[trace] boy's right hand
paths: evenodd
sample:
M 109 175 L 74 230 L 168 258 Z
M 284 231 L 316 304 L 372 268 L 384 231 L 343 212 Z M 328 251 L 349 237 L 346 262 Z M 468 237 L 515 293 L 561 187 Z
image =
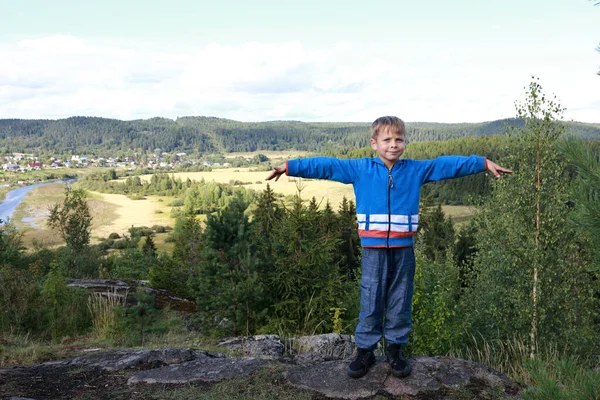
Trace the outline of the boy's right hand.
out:
M 286 162 L 281 165 L 276 167 L 273 167 L 273 171 L 271 173 L 266 179 L 266 180 L 270 180 L 274 178 L 276 182 L 282 174 L 286 173 Z

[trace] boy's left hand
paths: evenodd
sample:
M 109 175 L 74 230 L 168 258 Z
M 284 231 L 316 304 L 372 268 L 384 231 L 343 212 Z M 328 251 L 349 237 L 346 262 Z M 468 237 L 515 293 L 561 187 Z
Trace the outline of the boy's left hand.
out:
M 487 166 L 487 170 L 491 172 L 495 177 L 499 178 L 501 175 L 501 173 L 506 174 L 512 174 L 513 171 L 503 167 L 495 163 L 488 159 L 486 161 Z

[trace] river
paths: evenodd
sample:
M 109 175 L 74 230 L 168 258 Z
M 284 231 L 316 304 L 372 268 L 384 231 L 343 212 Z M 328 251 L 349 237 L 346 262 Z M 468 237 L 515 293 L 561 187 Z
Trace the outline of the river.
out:
M 7 193 L 5 198 L 0 204 L 0 219 L 4 222 L 9 218 L 11 218 L 15 211 L 18 206 L 28 193 L 37 187 L 42 185 L 55 183 L 60 182 L 70 182 L 71 180 L 57 180 L 53 181 L 49 181 L 21 187 L 10 191 Z

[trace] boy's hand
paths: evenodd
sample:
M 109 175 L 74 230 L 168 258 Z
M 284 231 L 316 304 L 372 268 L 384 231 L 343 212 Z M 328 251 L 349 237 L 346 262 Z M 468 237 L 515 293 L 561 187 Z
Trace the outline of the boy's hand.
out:
M 266 178 L 266 180 L 270 180 L 274 178 L 276 182 L 278 180 L 280 176 L 286 172 L 286 164 L 284 163 L 281 165 L 273 168 L 273 170 L 270 175 Z
M 487 170 L 491 172 L 494 176 L 498 178 L 501 176 L 500 173 L 507 174 L 512 174 L 513 171 L 502 167 L 488 159 L 486 162 L 487 166 Z

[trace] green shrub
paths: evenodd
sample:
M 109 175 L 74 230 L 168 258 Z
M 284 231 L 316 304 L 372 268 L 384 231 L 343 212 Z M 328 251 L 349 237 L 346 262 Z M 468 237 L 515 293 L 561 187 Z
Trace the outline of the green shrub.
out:
M 41 309 L 40 302 L 41 302 L 38 283 L 35 274 L 30 271 L 18 269 L 16 267 L 6 266 L 0 266 L 0 311 L 0 332 L 12 332 L 16 333 L 32 331 L 36 331 L 43 328 L 43 315 Z
M 65 336 L 76 336 L 85 331 L 91 326 L 91 317 L 87 304 L 88 293 L 86 290 L 73 288 L 68 287 L 64 278 L 56 263 L 44 281 L 41 293 L 45 309 L 43 314 L 47 317 L 49 334 L 55 340 L 59 339 Z
M 129 228 L 129 233 L 131 237 L 145 237 L 150 235 L 154 232 L 153 231 L 152 229 L 145 226 L 135 227 L 131 226 L 133 227 Z
M 160 225 L 153 225 L 151 228 L 154 232 L 159 233 L 164 233 L 166 232 L 166 228 L 164 226 Z

